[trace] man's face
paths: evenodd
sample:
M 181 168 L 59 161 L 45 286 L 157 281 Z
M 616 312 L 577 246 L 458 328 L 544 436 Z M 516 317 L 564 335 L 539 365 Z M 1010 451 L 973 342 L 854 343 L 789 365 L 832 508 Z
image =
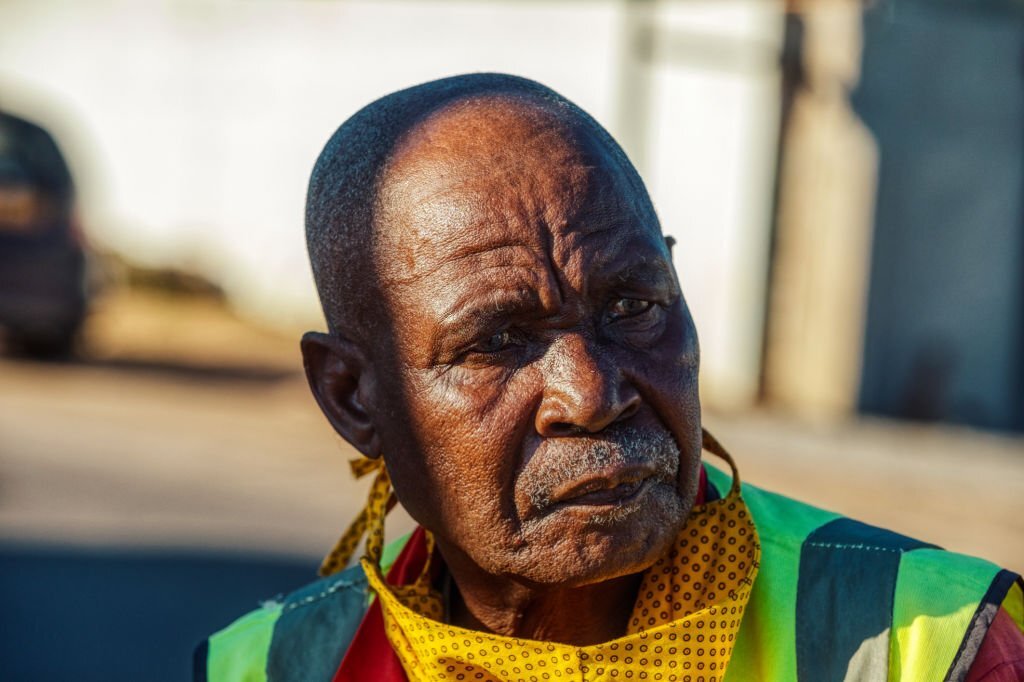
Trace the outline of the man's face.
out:
M 696 335 L 649 200 L 606 149 L 588 133 L 571 130 L 534 105 L 487 102 L 458 105 L 421 125 L 395 154 L 382 189 L 377 264 L 394 345 L 384 344 L 373 354 L 380 398 L 374 407 L 383 450 L 399 499 L 417 521 L 435 533 L 446 555 L 459 553 L 489 574 L 537 585 L 583 585 L 642 570 L 667 550 L 692 507 L 696 491 L 700 444 Z

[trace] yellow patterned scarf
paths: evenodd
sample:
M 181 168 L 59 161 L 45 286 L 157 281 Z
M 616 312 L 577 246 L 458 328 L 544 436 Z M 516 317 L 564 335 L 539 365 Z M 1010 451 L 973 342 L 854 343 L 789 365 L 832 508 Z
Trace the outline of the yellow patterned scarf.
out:
M 372 588 L 381 601 L 387 635 L 411 682 L 434 680 L 478 680 L 493 681 L 570 679 L 581 680 L 647 679 L 652 680 L 722 680 L 758 568 L 760 547 L 756 529 L 740 494 L 739 479 L 732 459 L 706 431 L 704 448 L 726 459 L 733 471 L 733 483 L 727 497 L 694 508 L 672 550 L 645 572 L 625 636 L 605 643 L 583 647 L 503 636 L 444 624 L 442 596 L 429 584 L 429 559 L 419 578 L 409 586 L 387 585 L 380 568 L 384 515 L 393 498 L 385 469 L 380 467 L 366 508 L 326 560 L 322 572 L 344 564 L 365 531 L 369 529 L 366 556 L 360 561 Z M 427 533 L 428 557 L 433 552 L 433 538 Z

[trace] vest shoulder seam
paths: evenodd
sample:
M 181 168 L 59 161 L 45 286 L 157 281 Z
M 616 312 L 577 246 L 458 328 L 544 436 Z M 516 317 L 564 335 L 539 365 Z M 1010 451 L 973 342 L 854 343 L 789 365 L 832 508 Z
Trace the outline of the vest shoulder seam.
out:
M 843 543 L 812 541 L 804 541 L 803 546 L 848 550 L 861 550 L 887 552 L 900 554 L 910 550 L 906 550 L 898 548 L 878 546 L 864 543 Z
M 317 593 L 305 596 L 293 602 L 286 602 L 282 608 L 282 612 L 289 612 L 298 608 L 306 606 L 326 598 L 344 589 L 350 589 L 357 592 L 361 591 L 366 584 L 365 578 L 362 580 L 338 580 Z

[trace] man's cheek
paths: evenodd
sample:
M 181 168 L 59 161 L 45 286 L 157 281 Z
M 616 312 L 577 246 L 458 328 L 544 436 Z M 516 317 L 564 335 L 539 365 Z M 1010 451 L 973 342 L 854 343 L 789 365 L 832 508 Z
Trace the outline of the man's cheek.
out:
M 446 485 L 446 499 L 440 501 L 442 526 L 448 537 L 471 556 L 481 552 L 488 553 L 494 551 L 497 546 L 505 544 L 508 520 L 501 487 L 498 483 L 493 472 L 482 466 L 462 468 L 455 480 L 448 481 Z

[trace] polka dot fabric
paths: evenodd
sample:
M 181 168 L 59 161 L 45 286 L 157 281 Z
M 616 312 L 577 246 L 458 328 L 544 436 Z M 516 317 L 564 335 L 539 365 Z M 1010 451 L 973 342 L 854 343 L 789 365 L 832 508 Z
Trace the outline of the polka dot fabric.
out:
M 442 600 L 424 577 L 411 587 L 387 586 L 377 564 L 364 558 L 362 562 L 371 585 L 381 599 L 387 635 L 412 682 L 443 680 L 523 681 L 562 680 L 640 680 L 688 682 L 717 682 L 724 676 L 758 567 L 760 549 L 757 533 L 739 491 L 737 476 L 729 496 L 694 509 L 673 549 L 646 571 L 625 637 L 585 648 L 520 639 L 459 628 L 441 622 Z
M 345 568 L 363 537 L 369 532 L 366 549 L 367 555 L 379 561 L 383 544 L 383 522 L 388 510 L 395 502 L 388 474 L 382 458 L 372 460 L 366 459 L 351 460 L 350 465 L 354 477 L 358 479 L 372 472 L 378 473 L 372 484 L 368 500 L 364 508 L 347 529 L 323 560 L 318 572 L 322 576 L 329 576 Z

